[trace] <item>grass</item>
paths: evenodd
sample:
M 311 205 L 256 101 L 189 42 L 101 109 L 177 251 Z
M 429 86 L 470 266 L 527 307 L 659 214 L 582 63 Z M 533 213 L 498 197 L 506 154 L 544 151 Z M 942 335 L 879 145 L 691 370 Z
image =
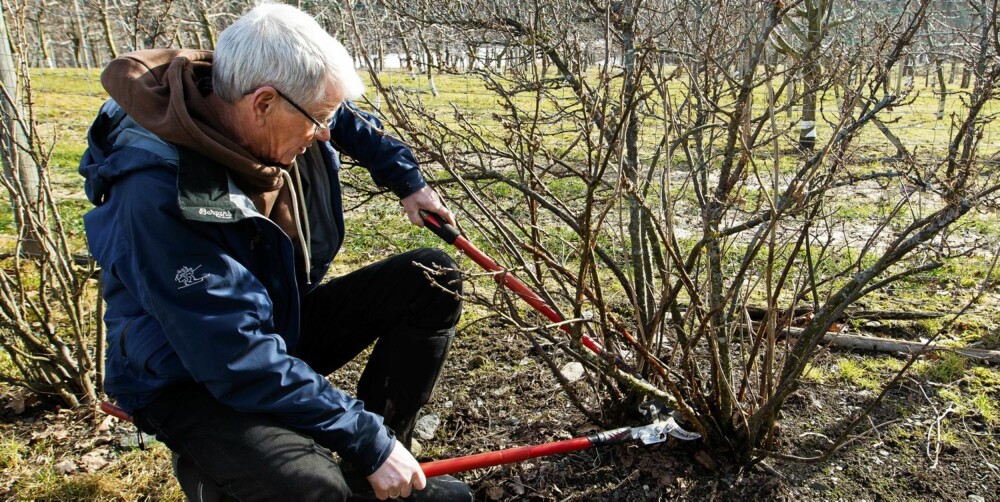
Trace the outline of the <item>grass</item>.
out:
M 26 448 L 23 444 L 13 437 L 7 437 L 5 436 L 0 439 L 0 469 L 5 471 L 18 469 L 22 467 L 24 463 L 24 455 Z
M 439 75 L 434 78 L 439 92 L 438 96 L 432 96 L 426 80 L 423 76 L 411 77 L 404 73 L 388 73 L 382 79 L 395 89 L 407 91 L 444 121 L 450 115 L 452 103 L 473 117 L 478 124 L 488 124 L 486 130 L 500 125 L 490 118 L 502 103 L 484 89 L 482 81 L 477 76 L 463 75 Z M 911 151 L 917 146 L 921 155 L 942 154 L 952 131 L 949 118 L 938 120 L 934 115 L 937 109 L 937 99 L 934 95 L 935 89 L 917 87 L 911 103 L 894 107 L 891 111 L 887 111 L 883 120 Z M 825 99 L 819 106 L 825 116 L 818 121 L 819 141 L 829 137 L 832 132 L 828 123 L 837 121 L 833 115 L 839 107 L 834 93 L 825 93 Z M 858 137 L 858 141 L 873 153 L 880 150 L 885 154 L 895 153 L 883 135 L 874 130 Z M 554 96 L 546 95 L 541 104 L 541 112 L 551 112 L 557 105 L 572 102 L 575 98 L 562 88 Z M 949 86 L 948 112 L 959 113 L 965 108 L 959 96 L 967 91 L 953 84 Z M 531 116 L 536 102 L 531 93 L 520 93 L 514 102 L 521 112 Z M 793 115 L 779 114 L 776 118 L 778 130 L 790 130 L 794 136 L 797 132 L 792 125 L 800 117 Z M 648 127 L 641 132 L 643 144 L 656 144 L 662 133 L 662 128 Z M 685 79 L 676 79 L 671 85 L 671 94 L 678 99 L 688 94 Z M 989 126 L 985 138 L 989 145 L 1000 144 L 996 126 Z M 662 106 L 655 92 L 648 100 L 648 110 L 661 110 Z M 566 137 L 552 129 L 550 138 L 555 142 L 563 141 Z M 755 97 L 754 103 L 765 103 L 764 89 L 760 89 L 760 95 Z M 610 94 L 618 91 L 614 83 L 609 89 Z M 757 116 L 765 110 L 758 107 L 753 112 Z
M 179 486 L 173 479 L 170 467 L 170 451 L 161 444 L 155 444 L 144 451 L 136 450 L 126 453 L 97 473 L 82 473 L 66 476 L 55 471 L 51 463 L 38 468 L 25 468 L 15 482 L 13 488 L 18 500 L 66 500 L 83 501 L 158 500 L 168 502 L 185 500 Z
M 950 352 L 942 352 L 940 358 L 936 360 L 927 361 L 918 371 L 921 376 L 929 381 L 939 383 L 951 383 L 963 378 L 967 367 L 967 360 L 963 356 Z
M 872 371 L 872 361 L 867 358 L 862 358 L 861 362 L 857 362 L 851 359 L 843 359 L 838 362 L 834 370 L 836 377 L 853 385 L 866 390 L 876 390 L 880 388 L 882 381 L 880 376 L 876 372 Z
M 961 415 L 970 415 L 979 417 L 986 426 L 994 428 L 1000 426 L 1000 407 L 996 404 L 1000 398 L 1000 372 L 983 366 L 970 366 L 961 356 L 952 354 L 952 358 L 959 358 L 963 359 L 963 364 L 949 363 L 944 363 L 948 368 L 945 376 L 953 379 L 949 381 L 957 384 L 950 387 L 942 394 L 948 398 L 958 410 Z
M 970 438 L 970 426 L 974 432 L 984 426 L 988 432 L 1000 425 L 1000 410 L 996 404 L 1000 391 L 1000 372 L 986 367 L 972 366 L 967 359 L 954 353 L 942 352 L 939 358 L 918 360 L 910 372 L 910 384 L 902 384 L 905 388 L 915 384 L 924 390 L 911 397 L 920 407 L 932 412 L 932 416 L 915 417 L 916 422 L 910 422 L 915 410 L 897 401 L 895 415 L 905 419 L 908 424 L 891 428 L 888 436 L 897 447 L 905 452 L 928 441 L 951 448 L 962 447 Z M 903 360 L 883 356 L 873 357 L 865 356 L 859 357 L 837 357 L 832 372 L 834 378 L 870 393 L 878 392 L 902 368 Z M 815 383 L 822 383 L 822 379 L 811 366 L 802 378 Z M 937 420 L 941 432 L 936 431 L 934 437 L 929 439 L 927 428 Z M 980 423 L 979 428 L 969 424 Z M 888 400 L 882 407 L 892 404 Z
M 827 383 L 827 376 L 824 370 L 820 367 L 815 366 L 811 363 L 807 363 L 802 375 L 800 378 L 804 381 L 817 384 Z
M 1000 412 L 996 403 L 996 398 L 985 393 L 978 393 L 969 402 L 970 407 L 981 416 L 985 423 L 993 427 L 1000 426 Z

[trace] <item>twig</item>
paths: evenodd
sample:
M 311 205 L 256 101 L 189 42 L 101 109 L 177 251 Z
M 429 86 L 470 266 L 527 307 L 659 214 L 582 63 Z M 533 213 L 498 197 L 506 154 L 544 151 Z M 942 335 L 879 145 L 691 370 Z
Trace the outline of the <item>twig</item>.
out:
M 942 420 L 953 410 L 954 406 L 950 404 L 943 414 L 938 415 L 938 408 L 934 403 L 927 395 L 922 385 L 918 385 L 922 395 L 934 410 L 935 418 L 934 422 L 929 426 L 926 434 L 927 438 L 926 452 L 928 459 L 932 461 L 930 469 L 934 469 L 937 467 L 941 450 L 941 440 Z M 931 449 L 931 444 L 932 434 L 934 437 L 934 451 L 932 456 Z
M 774 468 L 764 461 L 761 461 L 756 464 L 758 466 L 766 472 L 787 481 L 788 479 L 784 474 Z

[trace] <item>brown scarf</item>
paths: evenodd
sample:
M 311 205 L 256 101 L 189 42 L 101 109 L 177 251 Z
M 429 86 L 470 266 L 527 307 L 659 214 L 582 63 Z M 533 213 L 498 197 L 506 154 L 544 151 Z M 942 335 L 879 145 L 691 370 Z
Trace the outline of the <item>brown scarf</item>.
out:
M 273 221 L 296 243 L 298 235 L 291 207 L 292 201 L 288 190 L 281 190 L 284 184 L 281 170 L 290 168 L 264 164 L 227 136 L 217 117 L 218 113 L 210 107 L 206 97 L 210 92 L 212 52 L 201 50 L 169 49 L 150 49 L 130 53 L 114 59 L 102 73 L 101 81 L 110 96 L 139 124 L 162 139 L 197 151 L 225 166 L 236 183 L 249 197 L 259 212 Z

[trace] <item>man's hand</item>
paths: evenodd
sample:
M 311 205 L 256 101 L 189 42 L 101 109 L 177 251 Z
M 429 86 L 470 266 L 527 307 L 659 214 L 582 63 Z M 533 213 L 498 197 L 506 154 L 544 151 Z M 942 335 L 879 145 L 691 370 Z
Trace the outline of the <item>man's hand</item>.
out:
M 372 474 L 367 477 L 375 492 L 376 497 L 380 500 L 385 500 L 391 498 L 408 497 L 413 490 L 423 490 L 426 485 L 426 478 L 418 463 L 402 444 L 396 441 L 394 447 L 386 461 Z
M 424 210 L 438 215 L 452 225 L 456 225 L 454 214 L 444 206 L 436 192 L 428 186 L 426 186 L 402 199 L 401 202 L 409 220 L 415 225 L 421 227 L 425 226 L 423 220 L 420 216 L 419 211 Z

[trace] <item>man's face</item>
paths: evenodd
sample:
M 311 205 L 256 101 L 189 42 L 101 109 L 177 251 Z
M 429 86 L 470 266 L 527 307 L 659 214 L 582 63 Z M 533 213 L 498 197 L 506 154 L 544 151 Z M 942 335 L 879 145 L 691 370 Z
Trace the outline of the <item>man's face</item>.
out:
M 292 102 L 278 90 L 272 98 L 271 102 L 263 117 L 263 139 L 254 150 L 260 160 L 281 165 L 291 165 L 297 155 L 304 153 L 309 145 L 316 139 L 327 141 L 330 137 L 329 124 L 343 100 L 341 93 L 333 84 L 328 82 L 325 89 L 324 98 L 319 105 L 303 106 Z

